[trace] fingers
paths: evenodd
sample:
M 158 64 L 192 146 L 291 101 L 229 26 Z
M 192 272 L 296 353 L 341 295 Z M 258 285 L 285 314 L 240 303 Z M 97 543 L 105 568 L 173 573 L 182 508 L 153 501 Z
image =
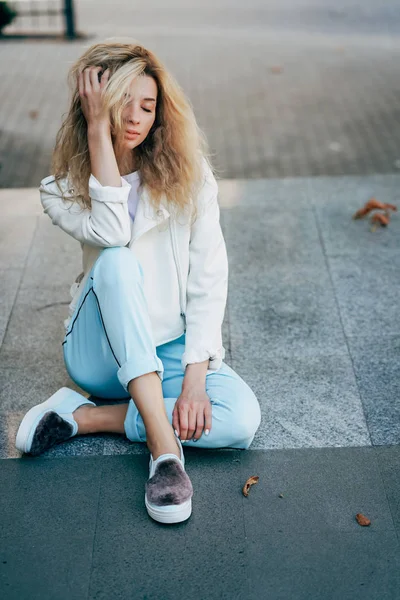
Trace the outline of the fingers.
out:
M 175 404 L 172 415 L 172 424 L 175 431 L 178 437 L 180 437 L 180 427 L 178 410 L 176 404 Z
M 203 432 L 204 424 L 204 412 L 202 411 L 197 414 L 197 425 L 193 436 L 194 440 L 198 440 L 201 436 Z
M 205 434 L 208 435 L 207 432 L 211 431 L 212 419 L 212 407 L 210 402 L 205 408 L 204 413 L 205 421 L 204 428 L 205 430 Z
M 110 69 L 108 67 L 104 72 L 101 77 L 100 86 L 102 89 L 107 84 L 109 77 L 110 73 Z
M 207 409 L 199 408 L 198 413 L 194 409 L 189 410 L 185 406 L 180 409 L 176 409 L 176 417 L 173 416 L 173 425 L 182 441 L 194 439 L 197 440 L 202 436 L 204 428 L 205 429 L 211 430 L 212 412 L 211 406 L 205 408 Z
M 178 409 L 179 413 L 180 433 L 180 437 L 183 442 L 187 439 L 188 425 L 188 413 L 187 409 L 183 408 L 179 408 L 181 409 Z
M 98 73 L 102 70 L 101 67 L 95 67 L 88 67 L 83 71 L 84 79 L 84 90 L 85 94 L 90 94 L 92 90 L 97 92 L 100 88 L 98 77 Z
M 193 436 L 196 429 L 197 414 L 194 408 L 189 412 L 188 421 L 188 427 L 187 434 L 185 439 L 187 440 L 191 440 Z
M 102 67 L 98 66 L 91 66 L 85 68 L 78 76 L 78 83 L 79 93 L 82 95 L 87 95 L 94 91 L 98 91 L 103 88 L 106 84 L 109 78 L 110 73 L 110 69 L 108 68 L 102 73 L 99 82 L 99 75 L 102 71 Z

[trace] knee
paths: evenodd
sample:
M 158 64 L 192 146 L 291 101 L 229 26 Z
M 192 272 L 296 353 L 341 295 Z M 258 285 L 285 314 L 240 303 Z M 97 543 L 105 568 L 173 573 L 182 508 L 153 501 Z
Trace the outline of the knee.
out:
M 260 425 L 261 421 L 261 412 L 260 405 L 256 396 L 249 386 L 245 383 L 245 387 L 241 386 L 236 395 L 236 400 L 234 404 L 235 408 L 233 416 L 232 430 L 234 439 L 234 444 L 244 443 L 243 447 L 248 447 Z
M 134 278 L 141 279 L 143 276 L 143 271 L 139 261 L 131 250 L 126 247 L 111 247 L 109 248 L 104 248 L 97 259 L 94 270 L 93 277 L 101 280 L 102 283 L 113 287 L 128 278 Z

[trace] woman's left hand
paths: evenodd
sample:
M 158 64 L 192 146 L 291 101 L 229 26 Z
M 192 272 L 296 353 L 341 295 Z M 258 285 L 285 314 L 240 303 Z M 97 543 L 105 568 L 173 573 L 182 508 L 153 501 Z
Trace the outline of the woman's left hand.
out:
M 182 441 L 191 440 L 192 436 L 196 440 L 200 438 L 203 432 L 203 427 L 208 433 L 211 429 L 212 415 L 212 408 L 209 396 L 203 388 L 193 388 L 188 390 L 183 390 L 175 404 L 172 416 L 172 424 L 178 435 Z

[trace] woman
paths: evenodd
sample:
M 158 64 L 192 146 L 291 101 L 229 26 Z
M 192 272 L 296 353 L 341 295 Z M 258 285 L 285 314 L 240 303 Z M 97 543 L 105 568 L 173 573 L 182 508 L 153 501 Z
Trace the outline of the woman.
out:
M 193 488 L 184 466 L 183 443 L 206 448 L 248 448 L 260 423 L 260 406 L 252 390 L 226 363 L 221 331 L 227 299 L 228 267 L 226 248 L 219 221 L 218 187 L 205 152 L 207 146 L 188 99 L 157 57 L 139 44 L 109 42 L 92 45 L 70 69 L 69 78 L 72 89 L 71 106 L 57 136 L 52 165 L 53 174 L 40 182 L 41 203 L 52 222 L 81 243 L 83 270 L 71 288 L 72 299 L 65 325 L 66 332 L 62 346 L 66 368 L 72 380 L 87 394 L 102 398 L 124 399 L 128 402 L 98 406 L 84 396 L 64 386 L 44 402 L 30 409 L 19 426 L 16 444 L 21 451 L 35 455 L 75 435 L 97 432 L 118 432 L 135 442 L 146 442 L 150 452 L 150 472 L 145 487 L 145 504 L 150 516 L 159 522 L 174 523 L 187 519 L 191 515 Z

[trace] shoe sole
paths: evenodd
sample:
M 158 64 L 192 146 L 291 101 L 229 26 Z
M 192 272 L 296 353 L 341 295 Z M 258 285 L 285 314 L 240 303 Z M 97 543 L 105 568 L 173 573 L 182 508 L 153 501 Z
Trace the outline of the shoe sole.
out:
M 192 498 L 181 504 L 177 505 L 157 506 L 149 503 L 145 493 L 145 506 L 150 517 L 161 523 L 170 524 L 182 522 L 190 517 L 192 510 Z
M 46 414 L 59 406 L 72 391 L 67 388 L 61 388 L 47 400 L 44 402 L 31 408 L 24 417 L 20 425 L 17 433 L 15 445 L 18 450 L 24 453 L 29 453 L 31 448 L 34 434 L 37 426 L 39 422 Z

